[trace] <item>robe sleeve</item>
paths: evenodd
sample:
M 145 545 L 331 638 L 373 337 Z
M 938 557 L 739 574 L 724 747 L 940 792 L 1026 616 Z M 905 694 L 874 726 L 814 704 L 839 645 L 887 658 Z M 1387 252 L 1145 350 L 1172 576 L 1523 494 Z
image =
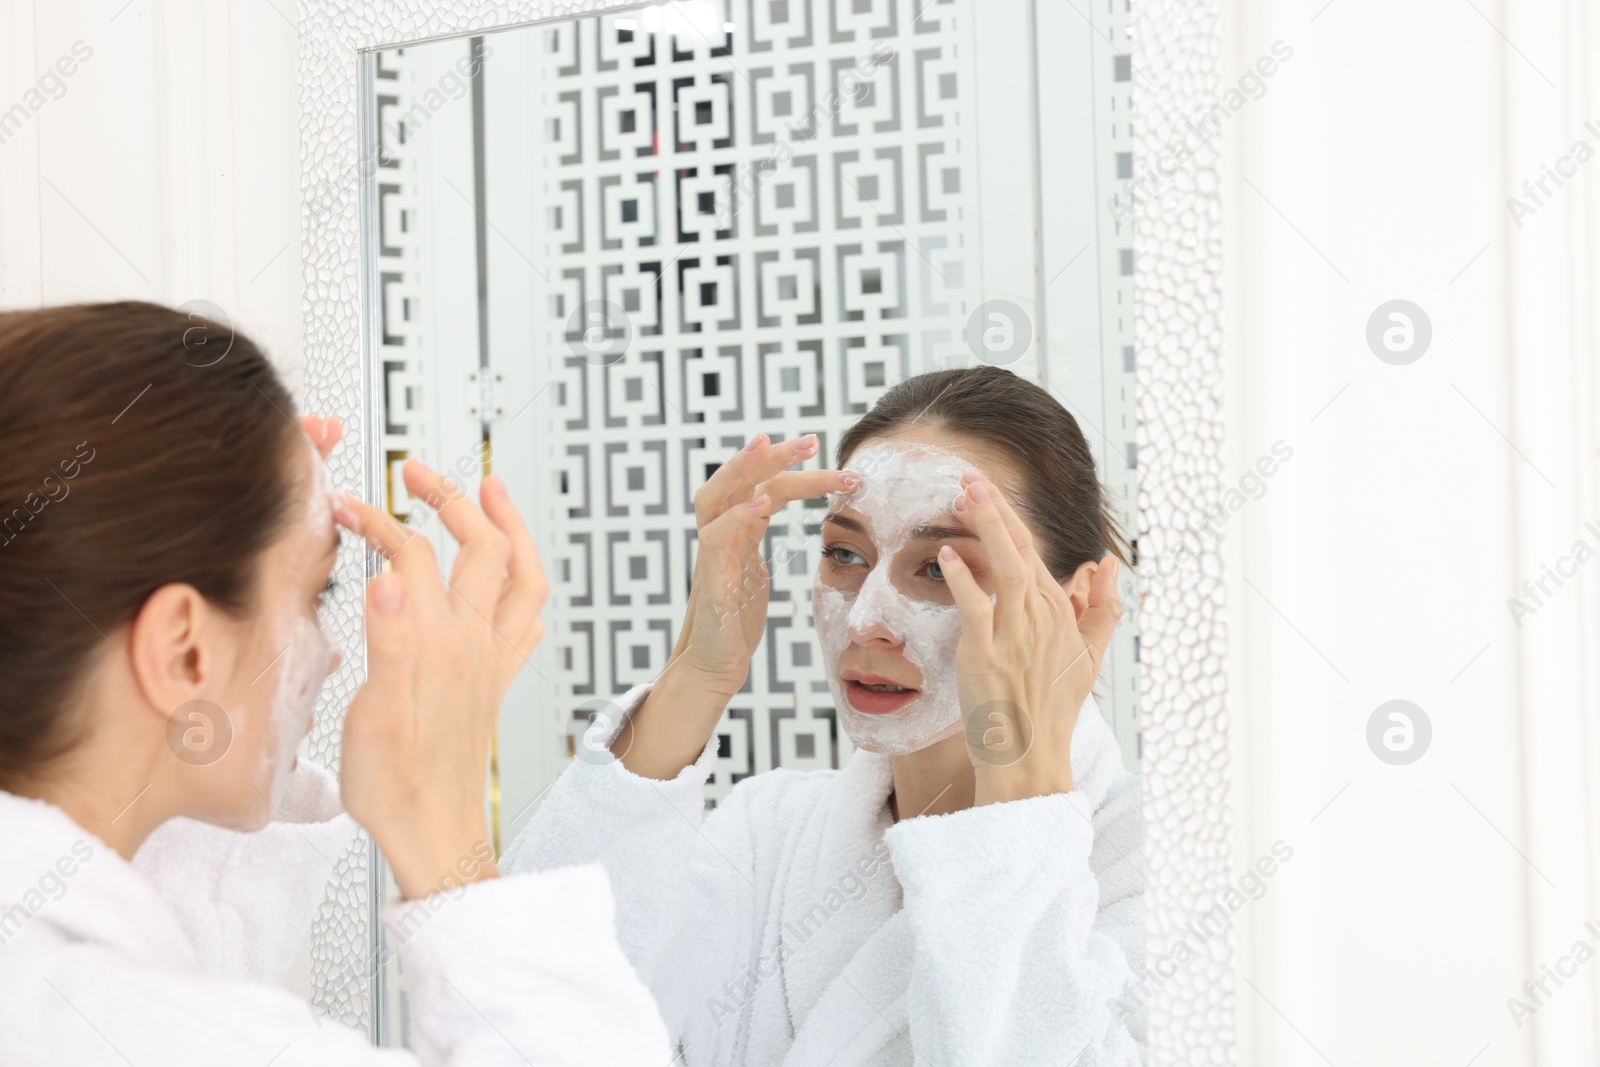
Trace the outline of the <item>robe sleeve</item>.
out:
M 1127 988 L 1144 961 L 1143 894 L 1145 880 L 1138 778 L 1122 774 L 1097 812 L 1089 796 L 1080 790 L 901 821 L 885 833 L 894 868 L 904 888 L 904 908 L 912 928 L 913 958 L 908 1000 L 909 1036 L 919 1062 L 992 1065 L 1051 1061 L 1089 1067 L 1140 1065 L 1145 1055 L 1145 1018 L 1142 1003 L 1130 1008 Z
M 391 901 L 383 907 L 383 919 L 399 952 L 411 1012 L 413 1045 L 422 1064 L 606 1064 L 633 1067 L 663 1067 L 670 1062 L 667 1033 L 650 995 L 621 950 L 614 933 L 615 902 L 602 867 L 592 864 L 534 873 L 512 874 L 412 901 Z
M 385 903 L 381 913 L 400 958 L 414 1050 L 374 1047 L 364 1032 L 313 1015 L 303 999 L 275 986 L 218 978 L 203 971 L 147 961 L 104 943 L 70 937 L 41 948 L 38 938 L 18 957 L 10 944 L 0 954 L 0 1023 L 6 1064 L 198 1067 L 223 1063 L 307 1067 L 665 1067 L 671 1060 L 660 1014 L 617 945 L 612 924 L 613 901 L 602 868 L 589 866 L 487 879 L 418 899 Z
M 642 702 L 651 683 L 644 683 L 617 699 L 623 714 L 607 729 L 586 737 L 578 759 L 557 779 L 543 803 L 501 858 L 502 871 L 528 871 L 596 861 L 604 865 L 616 897 L 618 940 L 656 998 L 674 1043 L 704 1022 L 696 1013 L 735 1015 L 742 998 L 718 985 L 736 974 L 739 961 L 748 957 L 755 904 L 754 851 L 744 790 L 734 790 L 709 817 L 705 815 L 705 786 L 716 758 L 717 738 L 713 734 L 697 760 L 666 781 L 636 776 L 610 755 L 608 746 L 627 715 Z

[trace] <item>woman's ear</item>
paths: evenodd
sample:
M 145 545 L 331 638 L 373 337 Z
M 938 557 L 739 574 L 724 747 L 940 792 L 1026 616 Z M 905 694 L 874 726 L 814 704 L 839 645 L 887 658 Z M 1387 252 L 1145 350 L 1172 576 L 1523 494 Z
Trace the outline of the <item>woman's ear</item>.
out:
M 1091 581 L 1099 566 L 1097 562 L 1092 561 L 1081 564 L 1070 578 L 1062 583 L 1064 589 L 1068 594 L 1074 608 L 1075 618 L 1080 618 L 1087 607 Z
M 129 665 L 137 676 L 137 684 L 151 707 L 169 712 L 217 686 L 220 664 L 216 662 L 215 616 L 196 589 L 185 583 L 169 583 L 150 594 L 128 628 Z

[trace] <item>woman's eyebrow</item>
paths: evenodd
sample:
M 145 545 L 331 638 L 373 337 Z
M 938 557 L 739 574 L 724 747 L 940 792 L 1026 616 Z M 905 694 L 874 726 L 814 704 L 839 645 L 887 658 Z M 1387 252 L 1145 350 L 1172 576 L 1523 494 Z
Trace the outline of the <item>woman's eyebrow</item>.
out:
M 824 518 L 823 523 L 831 522 L 845 529 L 861 534 L 865 537 L 866 533 L 864 525 L 860 522 L 848 516 L 835 512 L 830 512 Z
M 930 540 L 979 539 L 977 534 L 967 528 L 934 523 L 927 523 L 917 526 L 911 533 L 911 539 Z M 866 531 L 862 523 L 851 517 L 838 513 L 829 513 L 822 521 L 834 523 L 845 529 L 866 535 Z
M 958 527 L 939 524 L 922 524 L 911 531 L 911 538 L 917 540 L 938 540 L 945 541 L 955 539 L 979 539 L 977 534 L 971 530 L 964 527 Z

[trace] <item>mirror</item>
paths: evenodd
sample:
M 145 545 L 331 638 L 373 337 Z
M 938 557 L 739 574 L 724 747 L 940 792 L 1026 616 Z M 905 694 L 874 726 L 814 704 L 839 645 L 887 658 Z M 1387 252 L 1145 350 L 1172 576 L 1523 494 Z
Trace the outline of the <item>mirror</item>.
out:
M 435 540 L 448 567 L 451 545 L 429 507 L 408 497 L 398 470 L 413 455 L 450 474 L 473 496 L 487 472 L 501 476 L 530 526 L 552 586 L 544 639 L 507 698 L 496 746 L 489 804 L 497 854 L 510 847 L 572 763 L 582 760 L 593 721 L 631 687 L 656 679 L 671 657 L 683 623 L 697 547 L 694 490 L 760 431 L 781 442 L 815 432 L 822 448 L 802 468 L 832 467 L 840 436 L 899 381 L 942 368 L 997 364 L 1043 386 L 1078 422 L 1124 531 L 1136 532 L 1131 223 L 1106 206 L 1132 170 L 1128 66 L 1106 41 L 1125 38 L 1126 11 L 1098 11 L 1050 46 L 1036 40 L 1031 5 L 1013 0 L 915 4 L 903 0 L 683 0 L 367 53 L 372 223 L 362 255 L 373 284 L 371 375 L 381 398 L 380 480 L 389 510 Z M 847 768 L 856 749 L 840 724 L 811 605 L 827 499 L 795 500 L 773 517 L 761 552 L 771 576 L 766 624 L 746 681 L 718 722 L 705 802 L 714 808 L 752 776 Z M 1126 769 L 1139 771 L 1136 592 L 1127 568 L 1120 577 L 1126 612 L 1105 655 L 1094 694 Z M 404 1043 L 405 1008 L 397 991 L 386 1006 L 388 1040 Z M 719 1021 L 713 1041 L 734 1040 Z

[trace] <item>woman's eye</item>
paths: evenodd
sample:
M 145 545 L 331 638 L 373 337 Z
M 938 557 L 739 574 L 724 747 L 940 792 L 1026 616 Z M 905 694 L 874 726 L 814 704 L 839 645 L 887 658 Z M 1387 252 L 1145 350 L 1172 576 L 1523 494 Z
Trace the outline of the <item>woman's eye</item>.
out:
M 928 576 L 932 579 L 942 583 L 944 578 L 940 564 L 935 560 L 930 560 L 926 565 L 928 572 Z
M 822 550 L 822 554 L 832 559 L 834 563 L 840 566 L 853 566 L 864 562 L 862 557 L 848 549 L 835 545 L 827 545 Z

